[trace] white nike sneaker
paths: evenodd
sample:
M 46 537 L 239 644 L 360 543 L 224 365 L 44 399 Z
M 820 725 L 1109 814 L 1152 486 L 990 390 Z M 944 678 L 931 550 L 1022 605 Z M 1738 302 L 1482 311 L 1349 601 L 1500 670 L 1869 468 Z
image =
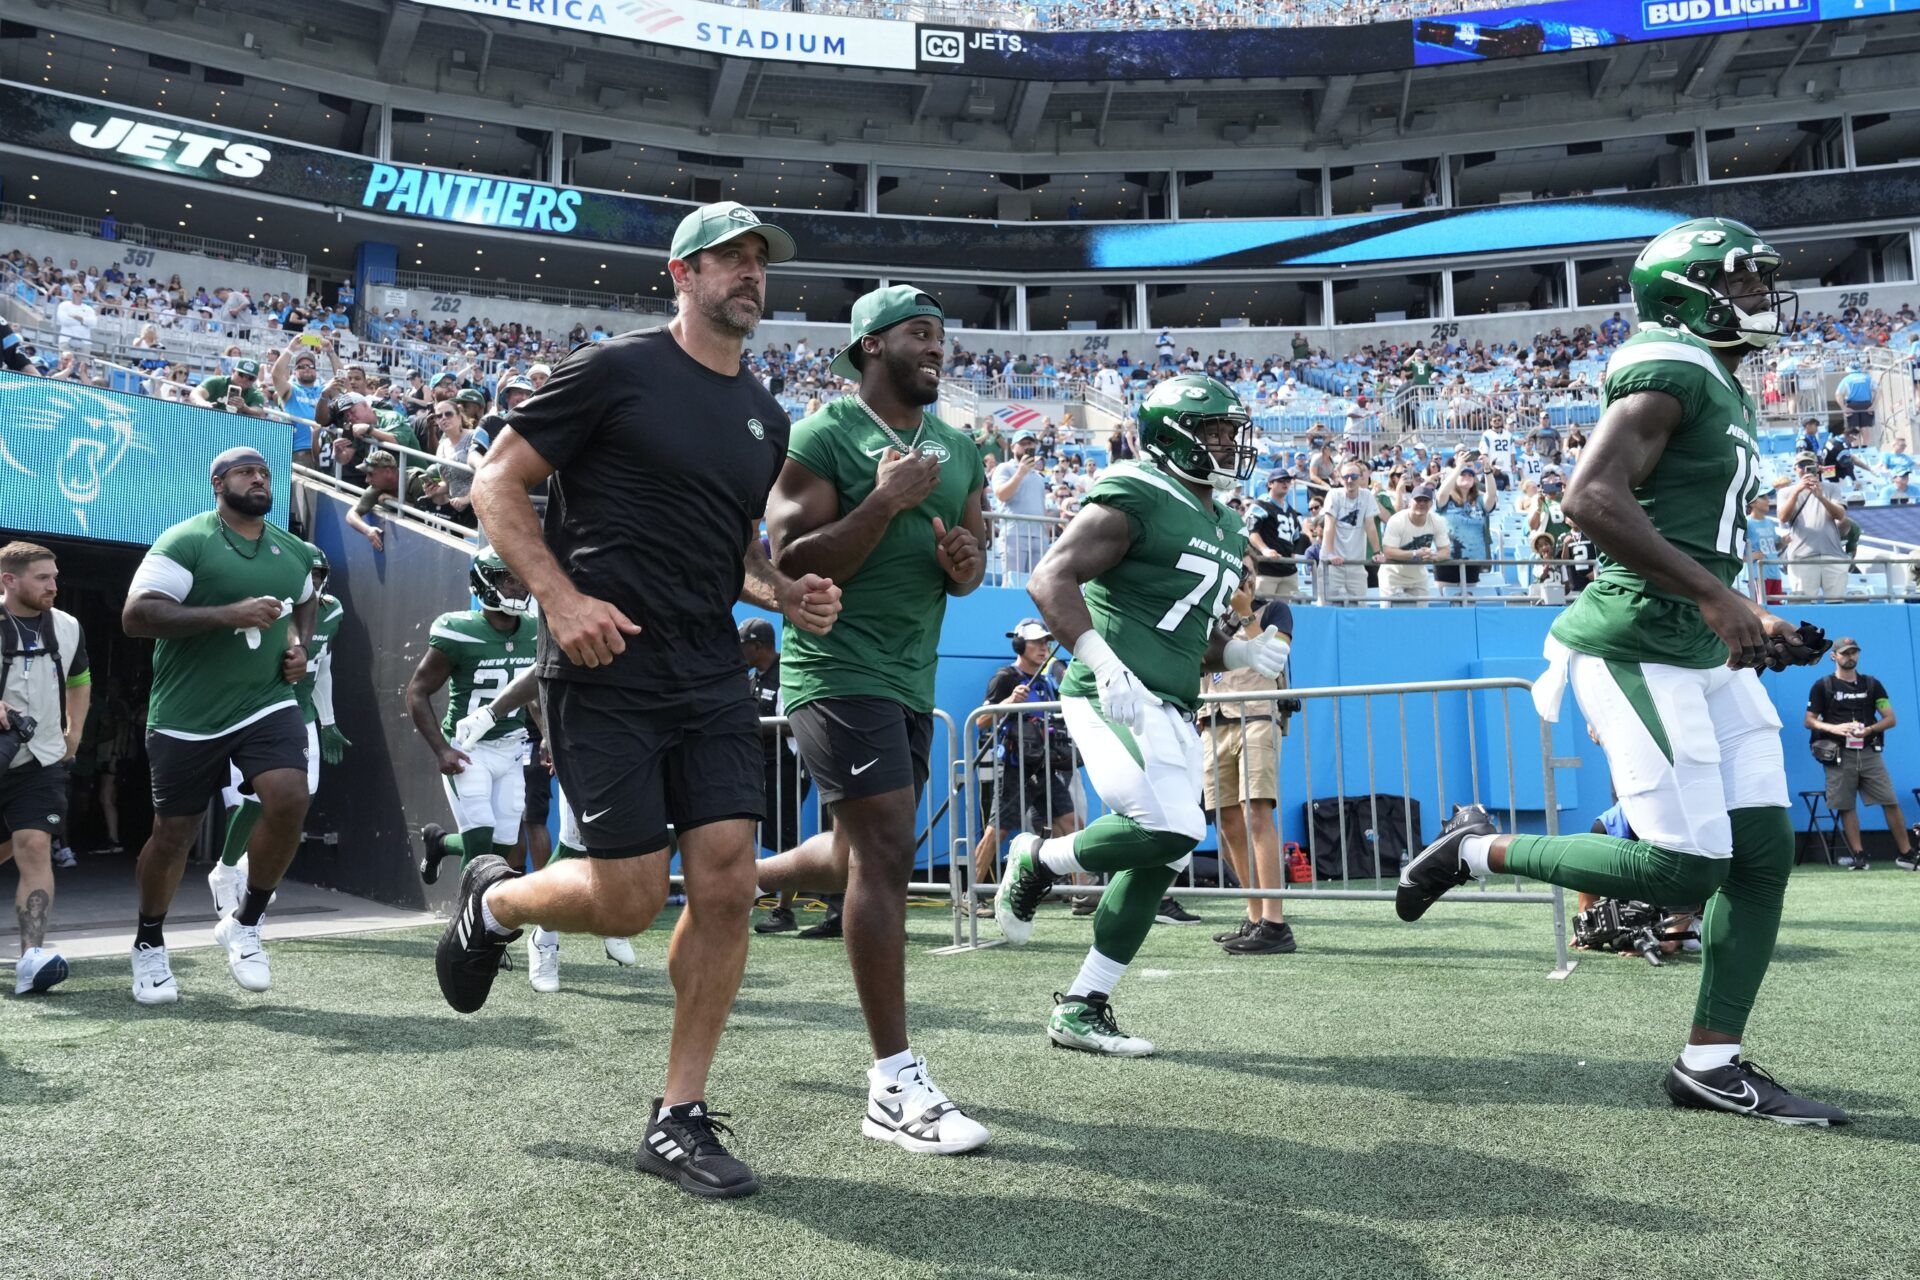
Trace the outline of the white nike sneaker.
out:
M 36 947 L 24 951 L 19 957 L 16 968 L 16 995 L 45 992 L 65 979 L 69 973 L 68 963 L 56 948 Z
M 208 874 L 207 879 L 217 916 L 222 917 L 233 915 L 240 908 L 247 885 L 246 874 L 239 865 L 229 866 L 217 862 Z
M 229 915 L 222 918 L 214 929 L 215 943 L 225 948 L 230 971 L 235 981 L 242 989 L 254 992 L 266 992 L 271 986 L 269 960 L 261 940 L 259 925 L 249 926 L 240 924 L 235 916 Z
M 604 937 L 603 942 L 604 951 L 608 959 L 623 967 L 632 967 L 638 963 L 629 938 L 622 937 Z
M 889 1142 L 909 1152 L 940 1155 L 964 1153 L 986 1145 L 990 1135 L 985 1127 L 965 1115 L 929 1077 L 924 1058 L 916 1057 L 912 1065 L 902 1070 L 895 1080 L 883 1080 L 870 1068 L 867 1113 L 862 1123 L 862 1135 L 877 1141 Z
M 145 947 L 136 945 L 130 953 L 133 974 L 132 995 L 139 1004 L 153 1005 L 177 1002 L 179 995 L 179 989 L 172 973 L 167 949 L 163 947 Z
M 238 893 L 243 897 L 250 881 L 250 873 L 249 854 L 244 851 L 237 861 L 234 868 L 239 874 L 239 886 Z M 272 906 L 277 900 L 277 886 L 270 894 L 268 905 Z M 234 911 L 238 910 L 237 902 Z
M 559 967 L 560 943 L 558 932 L 534 927 L 527 932 L 527 953 L 530 983 L 534 991 L 545 994 L 556 993 L 560 988 Z

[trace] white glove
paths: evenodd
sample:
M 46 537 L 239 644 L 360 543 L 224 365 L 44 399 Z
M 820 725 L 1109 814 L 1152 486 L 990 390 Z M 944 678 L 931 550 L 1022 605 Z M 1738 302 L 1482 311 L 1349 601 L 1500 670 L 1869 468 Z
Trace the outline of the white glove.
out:
M 1144 732 L 1148 707 L 1160 705 L 1162 700 L 1146 687 L 1126 666 L 1098 633 L 1090 629 L 1074 643 L 1072 652 L 1091 669 L 1096 677 L 1098 697 L 1102 712 L 1109 719 L 1124 725 L 1136 734 Z
M 483 707 L 456 721 L 454 745 L 464 751 L 469 750 L 489 732 L 494 728 L 497 722 L 493 711 L 488 707 Z
M 1261 634 L 1245 639 L 1235 637 L 1226 642 L 1223 655 L 1224 665 L 1229 669 L 1252 669 L 1262 676 L 1270 678 L 1279 677 L 1285 670 L 1290 650 L 1290 643 L 1280 635 L 1276 626 L 1269 626 Z

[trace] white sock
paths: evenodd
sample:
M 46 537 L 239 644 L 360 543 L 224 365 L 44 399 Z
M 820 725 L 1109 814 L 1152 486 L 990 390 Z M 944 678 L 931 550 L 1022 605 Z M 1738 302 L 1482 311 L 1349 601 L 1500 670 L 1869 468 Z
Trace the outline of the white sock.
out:
M 1074 835 L 1066 835 L 1042 840 L 1037 855 L 1041 864 L 1058 876 L 1077 874 L 1085 871 L 1074 855 Z
M 891 1082 L 897 1080 L 900 1072 L 915 1063 L 915 1056 L 909 1048 L 884 1059 L 875 1060 L 872 1071 L 874 1077 L 883 1082 Z
M 557 948 L 559 944 L 559 936 L 557 931 L 534 925 L 533 934 L 535 945 L 545 949 Z
M 500 924 L 488 906 L 487 897 L 483 895 L 481 905 L 484 925 L 490 933 L 500 936 L 506 936 L 511 934 L 513 930 Z
M 1727 1044 L 1689 1044 L 1684 1046 L 1681 1056 L 1682 1064 L 1690 1070 L 1698 1071 L 1709 1070 L 1726 1066 L 1734 1062 L 1739 1055 L 1740 1043 Z
M 1494 836 L 1490 834 L 1466 837 L 1461 844 L 1461 858 L 1470 875 L 1479 880 L 1485 880 L 1490 874 L 1488 860 Z
M 1078 975 L 1068 990 L 1069 997 L 1079 998 L 1095 993 L 1110 994 L 1128 967 L 1126 963 L 1107 958 L 1091 947 Z

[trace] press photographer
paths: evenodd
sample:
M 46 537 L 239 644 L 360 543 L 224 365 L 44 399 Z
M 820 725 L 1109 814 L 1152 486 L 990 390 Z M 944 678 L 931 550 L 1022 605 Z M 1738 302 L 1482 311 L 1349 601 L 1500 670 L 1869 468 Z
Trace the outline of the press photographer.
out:
M 59 574 L 53 551 L 33 543 L 13 542 L 0 547 L 0 863 L 10 854 L 20 871 L 15 903 L 22 949 L 16 969 L 16 995 L 47 990 L 67 977 L 68 965 L 57 949 L 43 945 L 54 892 L 51 856 L 53 837 L 64 832 L 68 787 L 68 767 L 76 752 L 90 703 L 91 675 L 83 634 L 75 617 L 53 607 Z

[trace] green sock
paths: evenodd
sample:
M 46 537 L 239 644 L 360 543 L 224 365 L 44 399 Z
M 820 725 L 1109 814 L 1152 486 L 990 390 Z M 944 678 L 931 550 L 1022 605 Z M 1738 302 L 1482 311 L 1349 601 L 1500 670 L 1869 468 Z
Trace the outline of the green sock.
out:
M 249 838 L 261 814 L 261 804 L 257 799 L 248 797 L 230 813 L 220 862 L 227 867 L 235 866 L 245 852 Z
M 493 832 L 491 827 L 477 827 L 444 837 L 443 848 L 446 852 L 458 856 L 463 869 L 473 857 L 492 850 L 493 846 L 492 838 Z
M 1555 836 L 1517 836 L 1507 846 L 1505 871 L 1578 891 L 1672 907 L 1704 902 L 1728 875 L 1729 861 L 1673 851 L 1646 843 L 1592 833 Z
M 1790 811 L 1779 808 L 1753 808 L 1730 811 L 1734 852 L 1724 882 L 1706 903 L 1701 926 L 1703 968 L 1694 1018 L 1696 1025 L 1731 1035 L 1741 1035 L 1773 954 L 1794 852 L 1794 832 Z
M 1093 947 L 1101 956 L 1124 965 L 1132 961 L 1154 923 L 1161 901 L 1178 875 L 1170 865 L 1131 868 L 1114 875 L 1095 912 L 1093 924 Z
M 1072 856 L 1081 869 L 1095 873 L 1116 873 L 1139 868 L 1163 867 L 1182 858 L 1193 850 L 1198 841 L 1178 833 L 1149 830 L 1133 819 L 1109 812 L 1070 837 L 1060 837 L 1072 841 Z
M 549 866 L 563 859 L 585 857 L 585 851 L 568 845 L 564 843 L 556 843 L 548 861 Z
M 525 858 L 523 854 L 517 862 L 515 855 L 515 846 L 510 844 L 504 845 L 496 843 L 491 846 L 491 852 L 503 860 L 511 868 L 517 872 L 525 871 Z

